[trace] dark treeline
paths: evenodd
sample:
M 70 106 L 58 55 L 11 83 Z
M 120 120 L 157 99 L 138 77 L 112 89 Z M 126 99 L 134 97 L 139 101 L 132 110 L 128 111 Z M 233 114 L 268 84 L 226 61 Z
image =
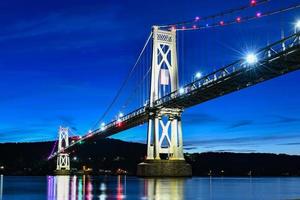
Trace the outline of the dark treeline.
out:
M 210 153 L 200 153 L 186 154 L 186 160 L 192 165 L 193 171 L 193 175 L 198 176 L 206 176 L 210 175 L 217 176 L 300 176 L 300 156 L 294 156 L 282 154 L 278 155 L 274 154 L 250 153 L 218 153 L 212 152 Z M 127 171 L 133 175 L 136 171 L 137 164 L 144 160 L 146 152 L 146 145 L 137 143 L 132 143 L 111 139 L 105 139 L 103 140 L 86 142 L 73 149 L 70 156 L 71 160 L 71 168 L 80 170 L 84 166 L 92 168 L 94 173 L 98 173 L 101 170 L 108 170 L 115 171 L 120 168 Z M 56 160 L 47 161 L 47 157 L 52 150 L 53 142 L 41 142 L 39 143 L 16 143 L 0 144 L 0 174 L 19 175 L 41 175 L 52 174 L 55 168 Z

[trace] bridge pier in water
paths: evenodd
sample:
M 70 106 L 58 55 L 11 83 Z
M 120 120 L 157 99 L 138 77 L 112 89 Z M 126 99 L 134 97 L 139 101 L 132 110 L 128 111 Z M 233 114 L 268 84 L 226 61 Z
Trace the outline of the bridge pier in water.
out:
M 70 173 L 70 162 L 69 153 L 64 152 L 64 148 L 65 150 L 69 145 L 69 128 L 61 127 L 59 127 L 58 136 L 59 134 L 58 149 L 57 162 L 56 169 L 54 172 L 54 174 L 59 175 L 69 175 Z
M 154 108 L 154 102 L 160 98 L 167 85 L 170 92 L 173 92 L 179 89 L 176 42 L 176 30 L 160 30 L 158 27 L 154 26 L 152 31 L 153 43 L 151 80 L 150 99 L 150 112 L 148 128 L 147 143 L 147 157 L 146 161 L 138 165 L 137 174 L 138 176 L 147 177 L 178 177 L 191 176 L 192 174 L 191 166 L 185 161 L 183 154 L 182 125 L 181 124 L 181 114 L 183 110 L 180 108 L 168 107 Z

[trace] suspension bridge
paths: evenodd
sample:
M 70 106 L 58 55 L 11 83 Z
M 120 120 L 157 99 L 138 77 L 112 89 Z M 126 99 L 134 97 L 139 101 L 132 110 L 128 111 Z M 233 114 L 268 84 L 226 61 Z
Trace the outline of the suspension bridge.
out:
M 299 4 L 264 13 L 258 12 L 253 16 L 232 18 L 232 20 L 202 25 L 199 21 L 229 15 L 270 2 L 266 0 L 261 1 L 251 1 L 248 5 L 203 18 L 197 17 L 193 20 L 159 26 L 153 26 L 150 34 L 133 69 L 135 69 L 145 51 L 147 46 L 150 47 L 149 64 L 143 73 L 142 78 L 137 85 L 138 90 L 142 90 L 144 97 L 141 101 L 142 105 L 125 114 L 119 114 L 117 118 L 106 124 L 102 123 L 75 142 L 69 144 L 69 128 L 60 127 L 59 131 L 58 150 L 49 156 L 49 160 L 57 156 L 57 170 L 70 170 L 70 162 L 69 153 L 72 148 L 86 140 L 96 140 L 106 138 L 142 124 L 148 123 L 147 138 L 147 156 L 145 162 L 139 164 L 137 175 L 142 176 L 192 176 L 191 166 L 184 161 L 182 123 L 181 116 L 185 109 L 198 105 L 216 98 L 220 97 L 283 75 L 300 69 L 300 21 L 296 25 L 295 32 L 276 41 L 247 56 L 206 75 L 198 74 L 195 79 L 181 87 L 179 85 L 180 72 L 178 62 L 178 32 L 198 30 L 242 23 L 299 8 Z M 101 121 L 109 111 L 120 94 L 123 85 L 113 101 L 99 121 Z M 165 155 L 164 160 L 161 155 Z

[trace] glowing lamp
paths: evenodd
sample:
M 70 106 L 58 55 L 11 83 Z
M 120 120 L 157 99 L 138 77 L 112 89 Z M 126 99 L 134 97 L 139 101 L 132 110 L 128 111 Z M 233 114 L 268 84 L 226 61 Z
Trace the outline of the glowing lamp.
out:
M 184 94 L 185 90 L 184 92 L 184 88 L 180 88 L 179 91 L 180 96 L 181 95 Z
M 256 55 L 251 53 L 252 54 L 248 54 L 246 57 L 246 62 L 251 65 L 252 65 L 258 62 L 258 59 Z
M 298 20 L 295 25 L 295 28 L 299 30 L 300 28 L 300 20 Z
M 199 15 L 198 17 L 197 15 L 195 18 L 195 21 L 199 21 L 200 19 Z
M 197 72 L 195 75 L 195 76 L 196 79 L 200 79 L 202 77 L 202 73 L 201 72 Z
M 116 125 L 117 127 L 121 127 L 122 126 L 122 122 L 121 119 L 118 119 Z
M 256 17 L 261 17 L 262 13 L 261 12 L 257 12 L 256 15 Z
M 257 2 L 256 0 L 251 0 L 250 2 L 251 6 L 256 6 Z
M 119 113 L 119 118 L 123 117 L 125 115 L 123 113 Z
M 237 17 L 236 20 L 238 23 L 241 22 L 241 17 Z
M 224 25 L 224 21 L 220 21 L 220 25 L 224 26 L 222 25 Z
M 198 27 L 195 25 L 193 25 L 192 28 L 195 29 Z

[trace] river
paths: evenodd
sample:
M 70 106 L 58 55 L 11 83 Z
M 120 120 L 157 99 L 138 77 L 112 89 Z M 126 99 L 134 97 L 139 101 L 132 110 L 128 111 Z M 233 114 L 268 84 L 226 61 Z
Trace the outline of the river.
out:
M 149 199 L 168 199 L 175 200 L 188 199 L 211 200 L 215 199 L 228 200 L 248 200 L 252 199 L 267 200 L 285 199 L 289 200 L 296 199 L 300 199 L 300 178 L 281 178 L 277 177 L 271 178 L 215 178 L 195 177 L 186 179 L 182 178 L 145 179 L 127 176 L 31 176 L 6 176 L 0 175 L 0 200 L 8 200 L 12 199 L 19 200 L 28 200 L 57 199 L 62 200 L 69 199 L 73 200 L 82 199 L 104 199 L 140 199 L 144 200 Z

